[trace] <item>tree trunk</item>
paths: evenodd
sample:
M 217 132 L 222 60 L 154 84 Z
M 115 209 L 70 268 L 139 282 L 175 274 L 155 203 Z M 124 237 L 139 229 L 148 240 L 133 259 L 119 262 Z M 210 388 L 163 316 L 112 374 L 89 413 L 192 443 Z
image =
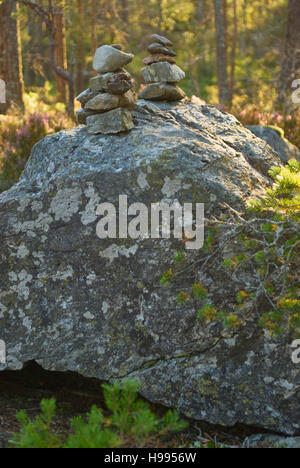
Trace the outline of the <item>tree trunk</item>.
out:
M 91 0 L 90 10 L 91 20 L 91 35 L 92 51 L 93 56 L 98 46 L 97 42 L 97 38 L 96 25 L 97 15 L 96 0 Z
M 63 70 L 66 71 L 68 67 L 67 64 L 66 39 L 64 10 L 65 6 L 65 0 L 60 0 L 58 5 L 54 7 L 53 11 L 54 33 L 54 40 L 56 45 L 55 50 L 55 60 L 58 67 Z M 55 74 L 56 88 L 58 95 L 59 101 L 64 103 L 68 105 L 69 98 L 68 93 L 68 86 L 66 81 L 59 75 Z
M 24 103 L 23 98 L 24 90 L 21 49 L 20 34 L 19 19 L 18 15 L 19 9 L 19 5 L 13 0 L 4 0 L 4 2 L 0 4 L 0 78 L 5 82 L 6 88 L 6 103 L 0 105 L 0 113 L 6 113 L 9 107 L 14 104 L 24 110 Z
M 128 0 L 121 0 L 121 15 L 120 15 L 124 23 L 127 25 L 129 24 L 129 4 Z
M 219 99 L 220 103 L 224 104 L 228 104 L 229 94 L 228 82 L 227 61 L 227 32 L 226 9 L 226 4 L 224 0 L 214 0 L 215 18 L 216 35 L 217 51 L 217 69 L 219 89 Z
M 291 108 L 291 96 L 293 91 L 292 84 L 294 80 L 300 77 L 300 0 L 289 0 L 288 9 L 288 13 L 287 32 L 283 50 L 280 75 L 279 80 L 277 105 L 278 109 L 288 113 L 289 108 Z
M 238 37 L 238 25 L 237 4 L 237 0 L 233 0 L 233 9 L 234 19 L 233 24 L 234 22 L 234 27 L 232 41 L 231 62 L 231 72 L 230 83 L 229 100 L 231 106 L 233 98 L 234 93 L 235 83 L 235 71 L 236 57 L 236 53 Z
M 82 38 L 82 32 L 84 29 L 84 9 L 83 0 L 77 0 L 77 10 L 79 18 L 79 27 L 77 45 L 76 56 L 77 54 L 76 61 L 76 93 L 79 94 L 83 89 L 84 85 L 84 81 L 83 72 L 85 64 L 84 57 L 83 43 Z

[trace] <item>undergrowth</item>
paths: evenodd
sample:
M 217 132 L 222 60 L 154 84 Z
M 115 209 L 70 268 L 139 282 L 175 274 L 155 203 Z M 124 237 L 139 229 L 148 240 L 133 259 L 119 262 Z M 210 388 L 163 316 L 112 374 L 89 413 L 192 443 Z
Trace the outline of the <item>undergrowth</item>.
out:
M 71 433 L 67 436 L 59 433 L 55 428 L 56 403 L 54 399 L 41 401 L 41 414 L 33 419 L 30 419 L 25 411 L 18 412 L 17 418 L 21 426 L 21 431 L 13 436 L 11 446 L 18 448 L 104 448 L 157 446 L 171 433 L 186 429 L 187 423 L 179 419 L 178 411 L 168 410 L 162 418 L 152 412 L 148 403 L 138 397 L 139 381 L 126 380 L 122 383 L 116 382 L 111 385 L 103 384 L 105 404 L 110 413 L 108 417 L 95 405 L 85 417 L 76 417 L 71 420 Z

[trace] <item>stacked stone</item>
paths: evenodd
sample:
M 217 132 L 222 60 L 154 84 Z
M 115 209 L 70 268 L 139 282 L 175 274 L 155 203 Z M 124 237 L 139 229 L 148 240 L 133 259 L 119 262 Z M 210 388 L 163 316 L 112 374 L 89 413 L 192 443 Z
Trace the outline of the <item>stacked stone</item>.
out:
M 168 101 L 176 101 L 181 100 L 186 96 L 182 89 L 176 85 L 185 78 L 185 73 L 176 64 L 174 57 L 176 57 L 176 53 L 171 49 L 173 43 L 165 37 L 155 34 L 151 36 L 153 41 L 147 49 L 152 55 L 144 59 L 143 62 L 146 66 L 142 71 L 145 82 L 148 84 L 139 95 L 140 99 L 159 101 L 167 100 Z
M 79 95 L 77 99 L 81 104 L 82 108 L 77 113 L 77 120 L 79 124 L 87 125 L 89 133 L 97 134 L 100 133 L 105 134 L 118 133 L 132 129 L 134 126 L 132 116 L 132 109 L 136 103 L 135 95 L 132 90 L 134 84 L 131 76 L 123 67 L 132 61 L 134 55 L 123 53 L 120 45 L 104 45 L 96 50 L 93 65 L 94 70 L 99 74 L 90 80 L 90 87 Z

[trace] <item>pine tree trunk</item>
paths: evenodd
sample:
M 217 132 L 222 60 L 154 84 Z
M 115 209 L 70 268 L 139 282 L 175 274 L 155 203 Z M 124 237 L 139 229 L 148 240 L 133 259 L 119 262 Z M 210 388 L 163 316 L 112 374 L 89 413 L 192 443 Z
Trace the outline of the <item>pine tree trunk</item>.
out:
M 58 6 L 55 7 L 53 12 L 54 30 L 54 40 L 56 44 L 55 51 L 55 60 L 59 68 L 65 71 L 68 69 L 67 62 L 66 41 L 65 22 L 65 18 L 64 14 L 65 0 L 60 1 Z M 55 74 L 56 87 L 59 101 L 64 103 L 68 105 L 69 98 L 68 93 L 68 85 L 66 81 L 61 77 L 59 75 Z
M 22 62 L 19 21 L 18 13 L 19 9 L 19 5 L 13 0 L 4 0 L 4 2 L 0 4 L 0 77 L 6 84 L 6 104 L 0 104 L 0 113 L 6 113 L 11 104 L 20 107 L 23 111 L 24 107 L 23 94 L 24 96 L 24 88 L 22 66 Z
M 226 4 L 224 0 L 214 0 L 215 18 L 216 33 L 217 53 L 217 69 L 219 89 L 219 99 L 220 103 L 224 104 L 228 104 L 229 94 L 228 82 L 227 59 L 227 32 L 226 9 Z
M 231 106 L 233 98 L 234 93 L 235 83 L 235 73 L 236 57 L 236 53 L 238 38 L 238 21 L 237 0 L 233 0 L 233 16 L 234 14 L 233 27 L 232 45 L 231 56 L 231 72 L 230 81 L 229 102 Z
M 84 6 L 83 4 L 84 0 L 77 0 L 77 10 L 79 18 L 79 26 L 77 46 L 76 55 L 77 55 L 76 60 L 76 93 L 79 94 L 83 89 L 84 85 L 84 81 L 83 72 L 85 64 L 84 63 L 84 54 L 82 38 L 82 32 L 84 28 Z
M 288 13 L 287 32 L 282 55 L 281 70 L 279 80 L 277 105 L 278 109 L 287 112 L 291 106 L 291 96 L 293 91 L 292 84 L 295 79 L 300 78 L 300 0 L 289 0 L 288 9 Z
M 96 0 L 91 0 L 90 8 L 91 24 L 91 35 L 92 51 L 93 56 L 98 46 L 97 41 L 96 22 L 97 17 Z

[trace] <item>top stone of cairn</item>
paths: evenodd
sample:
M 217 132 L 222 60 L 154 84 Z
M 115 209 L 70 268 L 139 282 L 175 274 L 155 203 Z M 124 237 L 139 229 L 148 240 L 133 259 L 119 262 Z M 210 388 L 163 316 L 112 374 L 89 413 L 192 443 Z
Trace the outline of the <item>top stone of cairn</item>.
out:
M 114 47 L 106 45 L 99 47 L 96 51 L 93 64 L 94 70 L 101 74 L 104 74 L 109 72 L 113 72 L 118 70 L 132 61 L 134 56 L 132 54 L 128 54 L 121 51 Z
M 152 37 L 152 39 L 160 44 L 161 44 L 166 47 L 172 47 L 173 45 L 173 43 L 168 39 L 164 37 L 157 34 L 153 34 Z

